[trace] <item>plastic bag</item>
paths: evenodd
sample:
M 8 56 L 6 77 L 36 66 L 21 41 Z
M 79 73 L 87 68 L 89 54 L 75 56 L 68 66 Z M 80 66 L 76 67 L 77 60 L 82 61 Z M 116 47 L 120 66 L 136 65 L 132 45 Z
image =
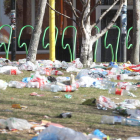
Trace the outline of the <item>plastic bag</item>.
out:
M 100 109 L 106 110 L 107 108 L 114 109 L 118 106 L 112 101 L 111 100 L 111 99 L 104 96 L 100 96 L 96 103 L 97 104 L 97 108 Z
M 36 66 L 30 61 L 25 62 L 27 63 L 22 64 L 19 68 L 20 70 L 24 70 L 35 71 L 37 67 L 38 66 Z
M 83 133 L 75 131 L 72 129 L 66 127 L 62 128 L 57 127 L 50 125 L 49 127 L 44 130 L 44 131 L 40 133 L 37 140 L 87 140 L 87 138 Z M 49 139 L 49 136 L 54 136 L 53 139 Z
M 8 83 L 2 80 L 0 80 L 0 89 L 5 90 L 6 90 Z
M 6 120 L 4 119 L 0 119 L 0 129 L 5 129 L 7 126 Z
M 85 69 L 83 69 L 77 74 L 76 79 L 79 79 L 84 76 L 88 76 L 89 70 Z
M 7 125 L 9 129 L 16 129 L 21 130 L 26 129 L 30 129 L 32 125 L 26 120 L 17 118 L 8 118 L 7 121 Z

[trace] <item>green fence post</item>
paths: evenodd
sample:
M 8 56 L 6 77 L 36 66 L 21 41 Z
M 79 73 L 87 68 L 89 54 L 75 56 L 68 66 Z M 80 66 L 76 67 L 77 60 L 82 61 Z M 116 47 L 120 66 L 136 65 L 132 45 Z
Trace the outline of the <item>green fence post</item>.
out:
M 133 28 L 134 27 L 130 27 L 127 34 L 126 41 L 126 48 L 129 49 L 134 46 L 132 45 L 134 44 L 130 44 L 128 47 L 128 41 L 130 32 Z
M 10 28 L 10 34 L 9 38 L 8 47 L 6 49 L 6 45 L 3 41 L 0 45 L 0 47 L 4 46 L 4 48 L 6 55 L 6 59 L 10 58 L 9 57 L 8 54 L 9 56 L 9 51 L 11 42 L 12 32 L 12 27 L 9 25 L 5 25 L 7 24 L 3 25 L 0 27 L 0 31 L 3 27 L 7 27 L 6 26 Z
M 27 45 L 26 43 L 22 43 L 20 46 L 20 41 L 21 35 L 23 31 L 26 27 L 30 27 L 30 28 L 34 29 L 34 27 L 30 25 L 27 25 L 23 27 L 22 28 L 20 31 L 18 41 L 18 47 L 21 48 L 24 46 L 25 46 L 26 56 L 28 54 Z
M 70 61 L 73 61 L 75 58 L 75 53 L 76 41 L 77 31 L 76 27 L 72 26 L 68 26 L 63 30 L 61 44 L 62 44 L 62 48 L 65 49 L 68 47 L 70 54 Z M 72 54 L 71 49 L 69 44 L 66 44 L 64 47 L 64 37 L 65 31 L 69 28 L 73 28 L 75 30 L 75 34 L 73 48 L 73 57 Z
M 113 27 L 117 28 L 118 30 L 118 35 L 116 48 L 115 57 L 115 62 L 117 62 L 117 56 L 119 43 L 120 37 L 120 28 L 118 26 L 114 25 Z M 114 55 L 113 48 L 112 44 L 108 44 L 106 47 L 106 41 L 108 33 L 108 30 L 105 35 L 104 41 L 104 45 L 107 50 L 110 46 L 111 50 L 112 56 L 112 63 L 114 60 Z
M 42 40 L 42 45 L 45 50 L 50 44 L 51 43 L 48 43 L 45 45 L 44 41 L 45 43 L 45 38 L 47 30 L 51 27 L 48 26 L 44 31 L 43 37 Z M 58 34 L 58 29 L 59 28 L 55 27 L 56 31 L 55 41 L 55 45 L 56 45 Z

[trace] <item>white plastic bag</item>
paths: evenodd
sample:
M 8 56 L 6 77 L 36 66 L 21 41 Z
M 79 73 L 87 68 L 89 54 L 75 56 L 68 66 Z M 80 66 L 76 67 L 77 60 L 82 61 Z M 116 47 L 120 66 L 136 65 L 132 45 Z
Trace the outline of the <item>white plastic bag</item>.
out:
M 0 119 L 0 129 L 5 129 L 7 126 L 6 120 L 4 119 Z
M 30 129 L 32 125 L 26 120 L 17 118 L 8 118 L 7 121 L 7 125 L 9 129 L 16 129 L 21 130 L 26 129 Z
M 49 140 L 87 140 L 87 138 L 83 133 L 75 131 L 72 129 L 66 127 L 62 128 L 57 127 L 50 125 L 49 127 L 44 130 L 44 131 L 40 133 L 37 140 L 46 140 L 44 139 Z
M 2 80 L 0 80 L 0 89 L 5 90 L 7 87 L 8 83 Z

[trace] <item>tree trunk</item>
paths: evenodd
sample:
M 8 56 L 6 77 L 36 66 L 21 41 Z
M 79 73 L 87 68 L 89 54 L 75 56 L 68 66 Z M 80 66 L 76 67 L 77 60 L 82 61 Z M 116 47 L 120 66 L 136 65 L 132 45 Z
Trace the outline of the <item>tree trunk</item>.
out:
M 37 51 L 40 38 L 40 35 L 42 31 L 42 27 L 43 19 L 45 11 L 46 5 L 47 0 L 40 0 L 39 2 L 37 16 L 36 18 L 35 25 L 32 35 L 30 43 L 27 57 L 27 61 L 30 61 L 34 63 L 36 59 Z
M 140 7 L 139 9 L 140 5 L 140 0 L 133 0 L 133 48 L 131 56 L 131 63 L 136 64 L 140 63 L 139 62 L 139 54 L 140 40 L 139 42 L 140 36 Z
M 90 38 L 88 38 L 82 37 L 82 41 L 81 52 L 80 59 L 84 66 L 85 67 L 89 67 L 92 61 L 93 56 L 92 51 L 92 45 L 90 41 L 91 41 Z
M 89 2 L 83 14 L 83 20 L 81 21 L 82 29 L 81 27 L 82 33 L 82 39 L 81 52 L 80 59 L 84 66 L 85 67 L 89 67 L 91 63 L 93 60 L 92 61 L 93 57 L 92 49 L 91 36 L 91 29 L 90 20 L 90 16 L 89 16 L 87 21 L 87 16 L 90 11 L 90 4 Z

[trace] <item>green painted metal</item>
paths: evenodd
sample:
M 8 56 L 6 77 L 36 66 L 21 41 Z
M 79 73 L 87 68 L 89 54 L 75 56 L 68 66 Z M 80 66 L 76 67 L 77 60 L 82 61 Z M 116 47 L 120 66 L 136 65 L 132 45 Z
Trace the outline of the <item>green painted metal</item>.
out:
M 95 44 L 95 45 L 94 58 L 94 62 L 96 62 L 96 56 L 97 52 L 98 40 L 97 40 Z M 97 26 L 96 26 L 95 27 L 97 30 L 99 34 L 100 30 Z
M 4 46 L 4 48 L 6 55 L 6 59 L 10 58 L 9 57 L 9 52 L 11 41 L 12 31 L 12 27 L 9 25 L 5 25 L 7 24 L 3 25 L 0 27 L 0 31 L 3 27 L 7 27 L 6 26 L 10 28 L 10 32 L 8 45 L 6 48 L 6 45 L 3 41 L 0 45 L 0 47 Z
M 76 41 L 77 31 L 76 27 L 72 26 L 68 26 L 63 30 L 61 44 L 62 44 L 62 48 L 65 49 L 68 47 L 70 54 L 70 61 L 73 61 L 75 59 L 75 55 Z M 65 31 L 69 28 L 73 28 L 75 31 L 74 41 L 73 48 L 73 56 L 71 50 L 69 43 L 68 45 L 67 43 L 64 47 L 64 37 Z
M 130 27 L 127 34 L 126 41 L 126 48 L 129 49 L 134 46 L 132 45 L 134 44 L 131 44 L 128 46 L 129 35 L 131 30 L 134 28 L 132 27 Z
M 24 29 L 28 27 L 32 28 L 33 30 L 34 28 L 34 27 L 30 25 L 25 25 L 27 26 L 22 27 L 19 34 L 18 41 L 18 47 L 21 48 L 24 46 L 25 46 L 26 56 L 28 53 L 27 44 L 25 42 L 21 44 L 20 43 L 21 35 Z
M 42 40 L 42 45 L 45 50 L 50 44 L 51 43 L 47 43 L 45 46 L 44 44 L 45 40 L 44 42 L 47 30 L 51 27 L 47 27 L 44 31 L 43 37 Z M 56 45 L 58 34 L 58 29 L 59 28 L 55 27 L 56 31 L 55 41 L 55 45 Z
M 115 62 L 117 62 L 117 56 L 119 43 L 120 37 L 120 28 L 118 26 L 114 25 L 112 26 L 118 29 L 118 35 L 116 47 L 115 58 Z M 105 35 L 104 41 L 104 45 L 107 50 L 110 46 L 111 50 L 112 56 L 112 63 L 114 60 L 114 55 L 113 48 L 112 44 L 108 44 L 106 47 L 106 43 L 108 32 L 108 30 Z

